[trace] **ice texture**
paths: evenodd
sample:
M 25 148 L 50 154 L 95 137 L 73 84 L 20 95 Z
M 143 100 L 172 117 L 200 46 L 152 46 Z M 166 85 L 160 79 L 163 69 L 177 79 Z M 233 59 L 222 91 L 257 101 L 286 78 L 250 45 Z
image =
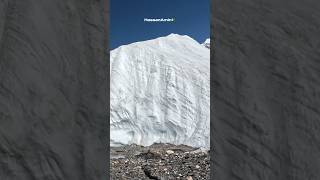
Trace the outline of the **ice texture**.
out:
M 134 143 L 147 146 L 156 142 L 191 145 L 189 146 L 209 148 L 210 136 L 210 50 L 187 35 L 170 34 L 168 36 L 121 46 L 111 51 L 110 66 L 110 132 L 110 140 L 111 146 Z

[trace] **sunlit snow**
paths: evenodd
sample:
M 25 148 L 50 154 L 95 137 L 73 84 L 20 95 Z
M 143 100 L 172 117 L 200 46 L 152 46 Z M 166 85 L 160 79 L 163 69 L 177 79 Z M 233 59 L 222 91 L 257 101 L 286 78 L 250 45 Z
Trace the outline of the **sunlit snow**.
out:
M 150 145 L 155 142 L 183 144 L 199 147 L 209 148 L 210 108 L 210 54 L 209 49 L 189 37 L 175 34 L 171 34 L 168 36 L 150 40 L 121 46 L 111 51 L 111 57 L 110 72 L 111 80 L 110 105 L 111 109 L 110 126 L 111 132 L 110 137 L 111 141 L 111 145 L 136 143 L 142 145 Z

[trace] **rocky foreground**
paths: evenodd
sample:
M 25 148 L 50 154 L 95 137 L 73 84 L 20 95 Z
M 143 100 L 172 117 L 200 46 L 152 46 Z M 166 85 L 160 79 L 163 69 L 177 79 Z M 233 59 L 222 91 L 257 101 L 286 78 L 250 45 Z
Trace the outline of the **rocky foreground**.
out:
M 151 179 L 162 180 L 180 179 L 187 180 L 202 180 L 209 179 L 210 170 L 209 165 L 209 151 L 197 148 L 181 145 L 164 144 L 158 143 L 159 144 L 154 144 L 148 147 L 145 147 L 133 144 L 120 147 L 112 147 L 110 157 L 111 155 L 111 179 L 116 180 L 136 179 L 143 180 L 147 180 Z

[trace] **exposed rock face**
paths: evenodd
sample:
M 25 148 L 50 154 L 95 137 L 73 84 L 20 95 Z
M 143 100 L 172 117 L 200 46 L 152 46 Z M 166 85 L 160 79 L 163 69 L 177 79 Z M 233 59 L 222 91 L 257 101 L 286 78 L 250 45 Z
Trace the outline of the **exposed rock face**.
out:
M 318 1 L 302 1 L 294 0 L 289 2 L 282 0 L 277 1 L 273 0 L 269 1 L 243 0 L 239 1 L 229 0 L 220 0 L 213 3 L 214 49 L 214 55 L 211 66 L 212 90 L 212 105 L 213 109 L 211 113 L 213 117 L 211 132 L 213 141 L 211 145 L 214 149 L 213 156 L 213 179 L 220 180 L 281 180 L 306 179 L 315 180 L 320 178 L 320 90 L 320 17 Z
M 106 162 L 108 157 L 106 153 L 107 130 L 106 109 L 107 101 L 106 97 L 107 75 L 105 34 L 107 34 L 104 24 L 104 0 L 79 0 L 75 1 L 63 0 L 0 0 L 0 179 L 7 180 L 32 180 L 36 179 L 73 180 L 96 180 L 106 179 Z

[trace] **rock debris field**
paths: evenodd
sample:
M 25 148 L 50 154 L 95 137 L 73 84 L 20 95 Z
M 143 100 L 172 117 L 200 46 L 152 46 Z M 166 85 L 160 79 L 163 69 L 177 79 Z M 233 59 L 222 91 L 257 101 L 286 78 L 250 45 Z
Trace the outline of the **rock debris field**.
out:
M 112 180 L 147 180 L 151 179 L 162 180 L 180 179 L 185 180 L 204 180 L 209 179 L 210 169 L 209 164 L 209 151 L 199 148 L 195 148 L 184 145 L 177 145 L 157 143 L 147 147 L 140 146 L 135 144 L 118 147 L 111 147 L 111 167 L 110 171 Z

